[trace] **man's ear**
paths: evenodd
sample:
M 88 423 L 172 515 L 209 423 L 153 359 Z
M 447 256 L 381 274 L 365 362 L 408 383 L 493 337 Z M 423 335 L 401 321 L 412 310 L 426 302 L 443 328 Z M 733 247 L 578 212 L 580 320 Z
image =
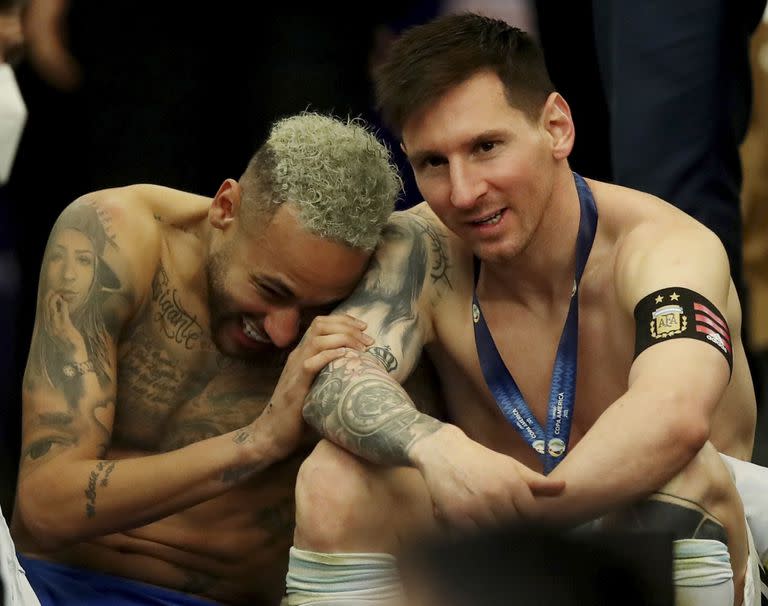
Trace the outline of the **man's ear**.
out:
M 575 137 L 575 130 L 569 106 L 563 97 L 558 92 L 553 92 L 549 96 L 541 112 L 541 126 L 548 134 L 551 139 L 553 157 L 559 160 L 567 158 L 572 150 Z
M 235 219 L 239 215 L 241 200 L 241 189 L 239 183 L 233 179 L 227 179 L 222 184 L 213 199 L 208 214 L 211 225 L 218 229 L 226 229 Z

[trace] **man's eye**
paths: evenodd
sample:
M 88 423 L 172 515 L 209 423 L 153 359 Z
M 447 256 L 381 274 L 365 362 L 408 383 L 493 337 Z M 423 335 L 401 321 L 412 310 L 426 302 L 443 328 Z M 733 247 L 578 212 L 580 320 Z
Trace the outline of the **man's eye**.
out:
M 424 165 L 428 167 L 437 167 L 443 165 L 445 161 L 443 158 L 436 156 L 432 156 L 424 159 Z
M 275 290 L 270 287 L 263 285 L 258 285 L 257 287 L 261 294 L 267 298 L 271 300 L 276 300 L 280 298 L 279 294 Z
M 490 142 L 483 142 L 478 145 L 479 150 L 485 152 L 489 152 L 493 150 L 496 146 L 495 142 L 488 141 Z

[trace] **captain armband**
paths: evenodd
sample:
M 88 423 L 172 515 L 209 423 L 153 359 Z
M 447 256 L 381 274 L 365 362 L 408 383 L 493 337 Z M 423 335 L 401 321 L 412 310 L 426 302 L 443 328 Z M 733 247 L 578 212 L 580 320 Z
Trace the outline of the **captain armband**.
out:
M 733 365 L 732 343 L 728 326 L 723 316 L 711 302 L 701 295 L 686 288 L 675 287 L 661 289 L 643 298 L 637 305 L 634 312 L 636 327 L 635 358 L 647 348 L 657 343 L 679 338 L 688 338 L 697 339 L 710 344 L 724 355 L 732 373 Z

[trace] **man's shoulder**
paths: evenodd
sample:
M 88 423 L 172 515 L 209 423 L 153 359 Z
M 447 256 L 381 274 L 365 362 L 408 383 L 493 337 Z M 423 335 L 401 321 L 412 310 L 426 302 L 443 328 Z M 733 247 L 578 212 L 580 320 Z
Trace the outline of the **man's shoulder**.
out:
M 159 239 L 160 235 L 151 205 L 143 191 L 143 186 L 126 186 L 95 191 L 79 197 L 61 212 L 60 221 L 73 214 L 83 214 L 85 209 L 90 209 L 106 234 L 114 249 L 129 257 L 135 254 L 143 255 L 153 248 L 152 243 Z
M 395 221 L 406 222 L 418 222 L 422 223 L 427 222 L 431 224 L 437 225 L 443 228 L 442 223 L 431 209 L 426 201 L 425 201 L 402 210 L 396 211 L 391 215 L 391 219 Z
M 598 207 L 599 221 L 616 241 L 617 251 L 619 256 L 640 252 L 649 252 L 659 247 L 716 246 L 720 243 L 718 237 L 704 225 L 670 203 L 656 196 L 637 190 L 609 183 L 590 181 Z
M 126 186 L 95 191 L 79 197 L 62 211 L 57 221 L 58 228 L 73 226 L 99 245 L 104 263 L 112 269 L 116 282 L 120 284 L 119 291 L 135 301 L 141 300 L 143 292 L 147 289 L 161 253 L 162 234 L 159 222 L 154 212 L 151 197 L 147 195 L 146 186 Z
M 462 243 L 440 220 L 425 201 L 404 210 L 394 212 L 391 216 L 385 230 L 385 240 L 389 232 L 407 232 L 420 239 L 426 238 L 435 242 L 439 242 L 441 247 L 453 250 L 462 248 Z

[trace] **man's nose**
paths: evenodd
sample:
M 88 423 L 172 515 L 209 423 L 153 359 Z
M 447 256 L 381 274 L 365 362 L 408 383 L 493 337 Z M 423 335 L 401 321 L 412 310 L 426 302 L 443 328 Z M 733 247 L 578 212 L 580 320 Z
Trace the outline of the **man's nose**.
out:
M 274 345 L 280 348 L 286 348 L 296 341 L 298 333 L 300 314 L 298 308 L 293 306 L 276 308 L 265 316 L 264 325 L 264 329 Z
M 471 207 L 485 192 L 485 184 L 484 180 L 480 179 L 473 169 L 465 163 L 453 163 L 450 167 L 451 195 L 450 196 L 451 203 L 458 208 L 464 208 Z

